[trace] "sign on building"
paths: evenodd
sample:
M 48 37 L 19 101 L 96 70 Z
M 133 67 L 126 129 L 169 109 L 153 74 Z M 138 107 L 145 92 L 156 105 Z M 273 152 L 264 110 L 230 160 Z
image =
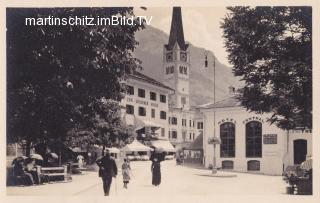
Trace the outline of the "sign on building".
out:
M 263 137 L 263 143 L 266 144 L 277 144 L 277 134 L 264 134 Z

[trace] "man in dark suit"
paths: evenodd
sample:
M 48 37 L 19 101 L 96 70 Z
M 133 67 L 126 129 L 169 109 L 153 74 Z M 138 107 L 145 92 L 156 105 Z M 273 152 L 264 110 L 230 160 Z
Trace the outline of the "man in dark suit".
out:
M 99 167 L 99 177 L 101 177 L 103 182 L 103 187 L 105 196 L 109 196 L 109 193 L 112 181 L 112 177 L 116 177 L 117 175 L 117 167 L 114 159 L 111 157 L 110 156 L 109 150 L 106 150 L 106 152 L 105 156 L 104 156 L 96 161 L 96 162 Z

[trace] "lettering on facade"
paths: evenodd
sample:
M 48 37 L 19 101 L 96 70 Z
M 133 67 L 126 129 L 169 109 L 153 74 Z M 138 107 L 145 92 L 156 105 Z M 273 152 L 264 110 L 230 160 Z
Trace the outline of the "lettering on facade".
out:
M 277 144 L 277 134 L 264 134 L 263 137 L 263 143 L 266 144 Z
M 139 100 L 136 100 L 136 102 L 137 104 L 148 105 L 148 102 Z
M 261 121 L 259 122 L 264 123 L 264 120 L 262 118 L 258 117 L 251 117 L 246 119 L 243 121 L 243 125 L 244 124 L 251 121 Z
M 226 122 L 230 122 L 236 124 L 236 120 L 231 118 L 226 118 L 221 120 L 218 122 L 218 126 L 219 125 Z
M 158 107 L 158 104 L 156 103 L 151 103 L 150 105 L 153 107 Z
M 133 102 L 133 99 L 128 97 L 127 98 L 127 102 Z

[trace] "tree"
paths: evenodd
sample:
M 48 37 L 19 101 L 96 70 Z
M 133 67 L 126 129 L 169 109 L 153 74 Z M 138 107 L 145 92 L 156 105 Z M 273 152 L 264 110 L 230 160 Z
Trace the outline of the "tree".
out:
M 57 26 L 42 25 L 30 26 L 25 25 L 26 18 L 44 19 L 49 16 L 59 19 L 85 16 L 96 19 L 101 18 L 109 18 L 116 15 L 125 16 L 134 16 L 133 8 L 79 8 L 21 9 L 7 8 L 7 121 L 7 138 L 8 142 L 26 141 L 28 149 L 34 143 L 46 140 L 65 141 L 70 130 L 79 126 L 90 129 L 94 123 L 88 122 L 100 112 L 95 111 L 94 106 L 104 98 L 109 100 L 120 101 L 123 97 L 124 85 L 120 82 L 134 70 L 140 67 L 140 61 L 133 57 L 132 53 L 137 44 L 134 35 L 136 31 L 144 27 L 135 20 L 135 25 L 114 26 L 110 25 L 101 26 L 81 25 L 75 26 L 70 24 Z
M 307 128 L 312 129 L 312 7 L 306 7 L 229 7 L 229 12 L 222 22 L 223 34 L 228 55 L 228 60 L 233 66 L 233 71 L 236 76 L 241 76 L 245 84 L 240 90 L 239 98 L 244 106 L 249 110 L 259 113 L 270 112 L 272 115 L 269 121 L 284 129 Z

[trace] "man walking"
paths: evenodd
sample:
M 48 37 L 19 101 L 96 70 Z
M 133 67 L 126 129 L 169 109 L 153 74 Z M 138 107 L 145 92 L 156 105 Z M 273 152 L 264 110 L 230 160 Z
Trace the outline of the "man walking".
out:
M 107 148 L 106 152 L 105 156 L 104 156 L 96 161 L 96 162 L 99 167 L 99 177 L 101 177 L 103 182 L 103 187 L 105 196 L 109 196 L 109 193 L 112 181 L 112 177 L 116 177 L 117 175 L 117 167 L 115 162 L 113 158 L 110 157 L 110 154 L 108 149 Z

